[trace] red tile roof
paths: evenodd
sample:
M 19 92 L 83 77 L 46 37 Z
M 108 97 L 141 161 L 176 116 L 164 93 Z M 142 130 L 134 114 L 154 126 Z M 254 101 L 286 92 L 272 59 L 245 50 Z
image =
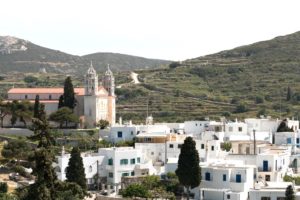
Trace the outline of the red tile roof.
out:
M 63 94 L 64 89 L 62 88 L 13 88 L 8 91 L 8 94 Z M 81 96 L 84 95 L 84 88 L 74 88 L 75 95 L 76 94 Z

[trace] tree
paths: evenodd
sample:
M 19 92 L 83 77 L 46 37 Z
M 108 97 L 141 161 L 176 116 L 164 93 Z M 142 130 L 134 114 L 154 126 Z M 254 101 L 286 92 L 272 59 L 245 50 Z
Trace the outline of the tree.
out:
M 68 166 L 66 169 L 66 177 L 68 182 L 72 182 L 76 183 L 81 186 L 82 189 L 86 191 L 87 189 L 85 174 L 83 163 L 79 148 L 75 147 L 74 147 L 71 152 L 71 156 L 69 160 Z
M 72 82 L 71 77 L 67 77 L 64 84 L 64 95 L 63 93 L 64 106 L 70 108 L 72 111 L 76 105 L 76 101 L 75 97 L 74 88 Z
M 145 198 L 149 197 L 150 194 L 149 193 L 147 189 L 144 185 L 136 183 L 132 183 L 134 184 L 131 184 L 125 189 L 121 192 L 122 196 L 125 197 L 133 198 L 133 199 L 137 197 Z
M 10 103 L 5 103 L 0 100 L 0 114 L 1 128 L 3 128 L 3 122 L 5 117 L 9 114 L 10 114 Z
M 277 132 L 294 132 L 294 130 L 293 129 L 288 127 L 287 123 L 287 119 L 286 119 L 282 120 L 282 121 L 279 125 L 277 129 Z
M 38 118 L 39 116 L 40 108 L 39 95 L 36 95 L 35 99 L 34 108 L 34 112 L 33 116 L 34 118 Z
M 64 107 L 64 97 L 62 94 L 59 98 L 58 109 Z
M 293 93 L 290 87 L 287 88 L 287 93 L 286 100 L 289 101 L 292 99 Z
M 149 190 L 153 190 L 154 188 L 159 186 L 160 182 L 160 178 L 158 176 L 152 175 L 151 176 L 147 176 L 143 179 L 142 184 L 144 186 Z
M 56 175 L 54 169 L 52 165 L 54 158 L 52 150 L 53 138 L 50 131 L 50 127 L 45 115 L 44 107 L 42 107 L 40 111 L 39 118 L 33 118 L 33 123 L 32 130 L 34 131 L 34 135 L 29 137 L 32 141 L 38 141 L 38 146 L 34 153 L 33 162 L 34 162 L 33 173 L 36 177 L 35 183 L 23 188 L 18 191 L 18 197 L 22 200 L 69 200 L 73 199 L 75 200 L 84 199 L 86 193 L 82 190 L 80 186 L 75 183 L 67 183 L 57 180 Z
M 295 196 L 293 187 L 294 186 L 290 185 L 286 188 L 285 195 L 286 198 L 284 199 L 289 200 L 295 200 Z
M 3 146 L 2 152 L 1 152 L 3 157 L 10 159 L 15 159 L 18 161 L 22 159 L 27 159 L 30 154 L 32 149 L 30 145 L 24 140 L 12 140 Z
M 98 121 L 97 125 L 98 127 L 99 125 L 100 129 L 105 129 L 109 124 L 110 123 L 106 120 L 101 119 L 100 121 L 99 119 L 99 123 Z
M 187 199 L 189 199 L 190 192 L 190 188 L 192 189 L 200 185 L 201 179 L 201 170 L 199 164 L 199 155 L 197 149 L 196 151 L 196 146 L 195 142 L 191 137 L 187 137 L 184 142 L 184 143 L 181 148 L 181 151 L 179 157 L 178 163 L 178 167 L 176 170 L 176 174 L 179 178 L 179 182 L 187 189 Z
M 67 126 L 68 128 L 68 124 L 71 123 L 78 123 L 79 121 L 78 116 L 76 116 L 70 108 L 66 107 L 62 107 L 55 112 L 50 114 L 49 119 L 53 121 L 58 122 L 60 124 L 60 128 L 64 127 L 63 126 L 64 123 L 66 128 Z

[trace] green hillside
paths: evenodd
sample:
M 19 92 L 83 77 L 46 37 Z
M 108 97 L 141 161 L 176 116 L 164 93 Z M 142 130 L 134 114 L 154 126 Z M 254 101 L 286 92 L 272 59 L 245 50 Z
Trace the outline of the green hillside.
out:
M 299 105 L 300 96 L 300 32 L 289 35 L 278 37 L 272 40 L 261 42 L 206 56 L 184 61 L 179 67 L 153 70 L 143 70 L 137 71 L 143 84 L 132 86 L 126 88 L 143 91 L 145 94 L 130 98 L 124 99 L 121 98 L 118 113 L 126 118 L 141 116 L 145 116 L 146 106 L 147 99 L 151 99 L 150 111 L 158 121 L 170 120 L 180 121 L 191 119 L 200 119 L 206 117 L 217 119 L 222 116 L 226 116 L 233 119 L 235 118 L 252 117 L 263 115 L 269 115 L 275 117 L 298 116 L 300 112 L 300 107 Z M 291 99 L 287 102 L 287 88 L 290 87 L 292 92 Z M 127 89 L 122 87 L 119 92 Z

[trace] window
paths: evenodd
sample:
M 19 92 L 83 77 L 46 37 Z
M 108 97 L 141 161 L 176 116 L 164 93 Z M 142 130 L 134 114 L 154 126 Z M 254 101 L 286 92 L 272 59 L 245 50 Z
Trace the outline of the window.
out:
M 204 149 L 204 144 L 201 144 L 201 149 Z
M 133 131 L 131 131 L 131 135 L 133 135 Z
M 238 127 L 238 131 L 241 132 L 242 132 L 242 127 Z
M 131 173 L 131 176 L 134 176 L 135 174 L 133 170 Z
M 113 165 L 113 159 L 111 158 L 109 159 L 108 160 L 108 165 Z
M 50 93 L 49 98 L 50 101 L 52 99 L 52 95 Z
M 271 200 L 271 197 L 261 197 L 261 200 Z
M 25 99 L 28 99 L 28 95 L 25 95 Z
M 122 172 L 122 177 L 130 176 L 129 175 L 129 173 L 127 172 L 123 173 Z
M 265 181 L 270 181 L 271 177 L 270 175 L 265 175 Z
M 211 146 L 211 151 L 214 151 L 214 146 Z
M 229 127 L 229 132 L 233 132 L 233 127 Z
M 127 165 L 128 163 L 128 159 L 121 159 L 120 161 L 120 165 Z
M 137 158 L 137 163 L 140 163 L 140 157 Z
M 118 138 L 122 138 L 122 131 L 119 131 L 117 132 Z
M 291 138 L 287 138 L 287 144 L 291 144 L 292 142 Z
M 170 143 L 169 148 L 173 148 L 173 144 L 171 144 Z
M 151 152 L 151 155 L 154 155 L 154 152 Z
M 223 174 L 223 181 L 226 181 L 226 174 Z
M 92 166 L 89 166 L 89 172 L 92 172 Z
M 113 178 L 113 173 L 109 172 L 109 178 Z
M 210 178 L 210 174 L 211 173 L 207 172 L 205 174 L 205 179 L 206 181 L 210 181 L 211 179 Z
M 284 197 L 277 197 L 277 200 L 286 200 L 286 198 Z
M 296 143 L 299 144 L 300 142 L 300 138 L 296 138 Z
M 178 149 L 181 149 L 182 145 L 183 144 L 178 144 Z
M 227 194 L 227 199 L 230 199 L 230 194 Z
M 130 160 L 130 164 L 135 164 L 135 158 L 134 158 Z

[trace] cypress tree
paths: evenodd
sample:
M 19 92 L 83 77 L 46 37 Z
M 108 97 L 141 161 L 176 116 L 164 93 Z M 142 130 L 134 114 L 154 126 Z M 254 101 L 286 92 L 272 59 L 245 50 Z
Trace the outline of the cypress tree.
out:
M 39 95 L 36 95 L 35 99 L 34 108 L 34 115 L 33 116 L 34 118 L 38 118 L 39 116 L 40 108 Z
M 72 182 L 76 183 L 82 187 L 82 189 L 86 191 L 87 189 L 86 181 L 83 163 L 82 158 L 80 154 L 80 151 L 78 147 L 74 147 L 71 152 L 71 157 L 70 157 L 66 173 L 66 177 L 68 182 Z
M 192 189 L 200 185 L 201 179 L 201 170 L 199 164 L 199 155 L 197 149 L 196 151 L 196 146 L 195 142 L 191 137 L 187 137 L 184 142 L 184 143 L 181 148 L 181 151 L 179 157 L 178 163 L 178 167 L 176 170 L 176 174 L 179 178 L 179 182 L 187 189 L 187 199 L 189 199 L 190 188 Z
M 285 194 L 286 198 L 284 199 L 289 200 L 295 200 L 295 196 L 294 191 L 292 185 L 289 185 L 286 189 Z
M 60 108 L 64 107 L 64 97 L 62 94 L 59 98 L 58 109 L 60 109 Z
M 64 92 L 63 96 L 64 106 L 68 107 L 73 110 L 76 105 L 76 101 L 75 96 L 74 89 L 71 78 L 69 77 L 67 77 L 64 84 Z

